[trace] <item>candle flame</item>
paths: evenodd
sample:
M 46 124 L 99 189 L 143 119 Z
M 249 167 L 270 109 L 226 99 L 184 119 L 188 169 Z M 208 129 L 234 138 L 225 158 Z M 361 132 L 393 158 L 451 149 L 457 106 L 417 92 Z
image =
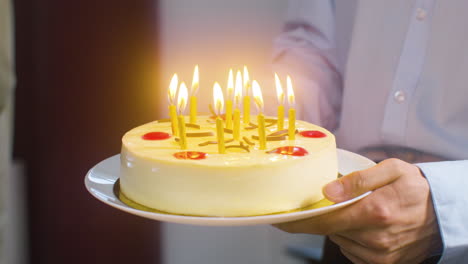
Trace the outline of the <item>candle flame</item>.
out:
M 194 69 L 193 80 L 192 78 L 191 95 L 193 96 L 197 94 L 199 87 L 199 68 L 197 64 Z
M 290 107 L 294 107 L 295 102 L 295 98 L 294 93 L 292 86 L 292 82 L 290 77 L 288 74 L 287 79 L 287 90 L 288 102 Z
M 181 115 L 183 114 L 187 104 L 188 96 L 188 91 L 186 86 L 184 82 L 182 82 L 179 88 L 178 98 L 177 102 L 177 106 L 179 115 Z
M 232 99 L 234 90 L 234 85 L 233 74 L 233 70 L 231 69 L 230 68 L 229 73 L 227 87 L 227 99 Z
M 246 66 L 244 66 L 243 71 L 243 83 L 245 90 L 245 95 L 248 96 L 249 94 L 249 90 L 251 85 L 250 82 L 249 74 L 248 70 Z
M 224 99 L 222 90 L 220 86 L 216 81 L 213 87 L 213 93 L 214 107 L 217 115 L 219 116 L 223 110 L 224 104 Z
M 257 81 L 255 80 L 253 80 L 252 85 L 252 91 L 255 103 L 256 103 L 257 107 L 260 112 L 263 112 L 263 108 L 264 106 L 262 94 L 261 89 Z
M 168 93 L 168 99 L 170 104 L 175 104 L 175 100 L 178 84 L 178 77 L 176 73 L 175 73 L 172 78 L 170 82 Z
M 242 98 L 242 92 L 243 86 L 242 75 L 240 71 L 237 71 L 236 76 L 235 88 L 234 97 L 234 104 L 238 107 L 240 107 L 241 102 Z
M 284 92 L 282 87 L 281 82 L 277 74 L 275 72 L 275 77 L 276 89 L 278 101 L 280 105 L 284 104 L 284 99 L 285 97 Z

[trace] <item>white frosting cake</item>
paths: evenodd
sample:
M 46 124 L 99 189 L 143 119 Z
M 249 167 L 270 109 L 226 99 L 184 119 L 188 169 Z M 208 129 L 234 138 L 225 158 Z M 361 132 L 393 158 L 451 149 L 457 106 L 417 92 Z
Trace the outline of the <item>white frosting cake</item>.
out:
M 297 134 L 295 140 L 288 140 L 287 133 L 278 133 L 275 121 L 267 118 L 267 135 L 274 135 L 268 137 L 266 150 L 259 150 L 259 142 L 255 138 L 259 133 L 252 127 L 242 127 L 240 141 L 230 141 L 232 134 L 225 132 L 226 154 L 218 154 L 215 123 L 207 116 L 198 116 L 199 128 L 188 126 L 187 131 L 188 148 L 182 151 L 177 138 L 171 135 L 171 124 L 166 121 L 156 121 L 132 129 L 123 136 L 122 141 L 120 187 L 123 196 L 138 204 L 161 211 L 177 214 L 204 216 L 249 216 L 275 213 L 297 209 L 315 203 L 323 198 L 322 187 L 337 177 L 337 163 L 335 137 L 324 128 L 302 121 L 296 121 Z M 289 124 L 285 119 L 285 128 Z M 251 120 L 257 120 L 254 115 Z

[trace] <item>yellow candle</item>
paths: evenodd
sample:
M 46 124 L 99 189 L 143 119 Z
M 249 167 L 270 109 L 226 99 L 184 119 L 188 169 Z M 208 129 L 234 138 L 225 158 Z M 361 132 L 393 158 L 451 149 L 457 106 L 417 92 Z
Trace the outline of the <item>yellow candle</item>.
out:
M 190 98 L 190 123 L 195 124 L 197 120 L 197 97 L 193 95 Z
M 225 117 L 226 123 L 226 128 L 231 129 L 232 129 L 233 125 L 232 114 L 232 100 L 229 100 L 229 98 L 226 102 L 226 113 Z
M 278 108 L 278 114 L 277 127 L 278 131 L 283 130 L 284 128 L 284 107 L 283 105 L 279 105 Z
M 198 91 L 199 87 L 199 74 L 198 65 L 196 65 L 194 69 L 194 73 L 193 76 L 191 89 L 190 104 L 190 123 L 196 124 L 197 110 L 197 100 L 196 95 Z
M 170 105 L 169 106 L 169 111 L 171 123 L 172 133 L 174 136 L 178 136 L 178 124 L 177 115 L 176 106 L 172 104 Z
M 175 136 L 178 136 L 177 112 L 177 109 L 175 105 L 175 100 L 178 84 L 178 78 L 177 74 L 174 74 L 170 82 L 168 93 L 169 107 L 169 112 L 171 123 L 172 134 Z
M 215 83 L 213 89 L 213 97 L 216 114 L 217 115 L 216 122 L 216 133 L 218 145 L 218 150 L 219 154 L 224 154 L 225 152 L 224 132 L 224 128 L 223 121 L 220 117 L 220 115 L 223 109 L 224 105 L 224 101 L 222 89 L 218 83 Z
M 218 116 L 216 119 L 217 138 L 218 146 L 218 152 L 219 154 L 223 154 L 227 153 L 225 151 L 224 132 L 224 128 L 222 119 Z
M 236 108 L 234 111 L 234 124 L 233 135 L 235 141 L 240 140 L 240 109 Z
M 294 107 L 295 103 L 295 99 L 294 92 L 292 86 L 292 82 L 290 76 L 287 76 L 287 92 L 289 108 L 289 112 L 288 119 L 289 119 L 288 126 L 288 135 L 290 140 L 295 140 L 295 132 L 296 128 L 295 124 L 296 120 L 296 113 Z
M 187 104 L 188 94 L 187 88 L 184 82 L 182 82 L 179 89 L 178 100 L 177 104 L 178 112 L 179 115 L 177 119 L 178 125 L 178 132 L 180 140 L 180 143 L 181 149 L 187 149 L 187 142 L 186 131 L 185 120 L 183 115 L 185 108 Z
M 257 116 L 258 122 L 258 126 L 259 140 L 260 150 L 265 150 L 266 148 L 266 139 L 265 122 L 265 118 L 262 112 Z
M 183 115 L 179 115 L 178 118 L 178 123 L 179 131 L 180 137 L 179 135 L 180 141 L 180 146 L 182 150 L 188 149 L 187 148 L 187 144 L 186 129 L 185 120 Z
M 240 140 L 240 119 L 241 113 L 240 109 L 242 98 L 242 91 L 243 87 L 242 78 L 240 71 L 238 71 L 236 75 L 236 80 L 234 94 L 234 103 L 236 107 L 235 106 L 234 115 L 234 127 L 233 134 L 234 140 Z
M 296 118 L 295 110 L 294 108 L 290 108 L 289 110 L 289 114 L 288 131 L 289 140 L 295 140 L 295 132 L 296 128 L 295 124 Z
M 247 125 L 248 124 L 250 123 L 250 96 L 245 95 L 243 99 L 243 123 Z
M 232 111 L 233 103 L 232 98 L 233 100 L 234 85 L 233 72 L 231 68 L 229 71 L 227 86 L 226 106 L 226 113 L 225 118 L 226 124 L 226 128 L 231 129 L 233 128 L 232 119 Z
M 266 148 L 266 143 L 265 118 L 263 114 L 263 110 L 264 106 L 263 99 L 260 86 L 259 86 L 258 82 L 254 80 L 252 83 L 252 91 L 254 99 L 259 111 L 259 113 L 257 117 L 258 127 L 259 140 L 260 150 L 265 150 Z
M 278 131 L 284 129 L 284 105 L 283 107 L 284 101 L 284 94 L 280 79 L 279 78 L 277 74 L 275 72 L 275 80 L 277 96 L 279 105 L 278 108 L 278 117 L 277 125 Z
M 249 124 L 250 122 L 250 91 L 251 85 L 248 70 L 246 66 L 244 66 L 243 77 L 244 94 L 243 105 L 243 120 L 244 124 Z

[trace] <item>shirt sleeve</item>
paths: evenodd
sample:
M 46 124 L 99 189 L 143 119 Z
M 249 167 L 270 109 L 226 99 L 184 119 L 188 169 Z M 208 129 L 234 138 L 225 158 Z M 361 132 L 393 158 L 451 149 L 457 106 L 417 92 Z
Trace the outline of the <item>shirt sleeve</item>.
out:
M 338 69 L 335 41 L 335 15 L 333 1 L 301 0 L 291 0 L 289 4 L 288 12 L 283 31 L 275 41 L 274 46 L 273 66 L 283 79 L 289 74 L 292 79 L 296 101 L 296 109 L 298 118 L 320 125 L 332 130 L 337 127 L 341 105 L 342 87 L 341 75 Z
M 444 264 L 464 263 L 468 256 L 468 190 L 468 160 L 462 161 L 452 161 L 428 163 L 421 163 L 417 165 L 424 174 L 428 181 L 430 186 L 434 207 L 436 214 L 443 243 L 443 249 L 442 256 L 439 263 Z

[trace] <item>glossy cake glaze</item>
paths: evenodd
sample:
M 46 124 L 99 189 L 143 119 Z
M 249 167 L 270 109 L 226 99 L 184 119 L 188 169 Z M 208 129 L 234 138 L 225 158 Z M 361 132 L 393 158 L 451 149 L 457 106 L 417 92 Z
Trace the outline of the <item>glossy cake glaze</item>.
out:
M 209 216 L 249 216 L 275 213 L 304 207 L 323 199 L 322 186 L 337 177 L 337 163 L 335 137 L 324 128 L 302 121 L 296 121 L 297 134 L 295 140 L 288 140 L 284 133 L 278 132 L 274 120 L 268 118 L 266 135 L 270 135 L 266 150 L 259 150 L 259 144 L 256 138 L 258 131 L 251 125 L 241 128 L 241 141 L 230 141 L 232 137 L 228 130 L 225 134 L 226 146 L 226 154 L 218 154 L 215 123 L 207 116 L 200 116 L 197 123 L 199 127 L 187 126 L 188 144 L 187 150 L 181 150 L 177 137 L 171 136 L 171 123 L 164 121 L 155 121 L 132 129 L 123 136 L 122 140 L 120 184 L 122 193 L 131 200 L 144 206 L 171 213 L 188 215 Z M 253 115 L 252 120 L 257 120 Z

